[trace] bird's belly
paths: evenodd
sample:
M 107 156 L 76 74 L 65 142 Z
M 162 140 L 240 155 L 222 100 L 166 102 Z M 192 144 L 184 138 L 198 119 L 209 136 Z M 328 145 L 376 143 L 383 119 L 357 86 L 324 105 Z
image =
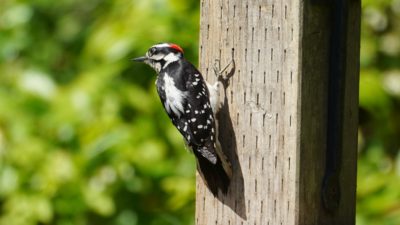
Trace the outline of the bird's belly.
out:
M 173 78 L 171 77 L 166 74 L 164 77 L 164 86 L 163 86 L 165 90 L 161 90 L 165 92 L 165 99 L 164 106 L 168 113 L 173 113 L 177 116 L 180 117 L 182 113 L 183 115 L 184 109 L 184 101 L 186 97 L 186 93 L 185 92 L 178 89 L 175 85 Z

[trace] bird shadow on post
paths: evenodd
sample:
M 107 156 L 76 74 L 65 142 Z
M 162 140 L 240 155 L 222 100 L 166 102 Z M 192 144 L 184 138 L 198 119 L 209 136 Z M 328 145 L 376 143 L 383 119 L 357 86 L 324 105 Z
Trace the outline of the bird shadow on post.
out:
M 237 152 L 237 143 L 233 125 L 232 120 L 230 116 L 229 106 L 229 102 L 227 96 L 227 89 L 230 83 L 229 80 L 234 75 L 235 71 L 235 64 L 233 60 L 233 62 L 229 72 L 226 71 L 224 76 L 218 76 L 218 80 L 223 84 L 224 97 L 221 109 L 217 114 L 217 118 L 220 122 L 219 123 L 218 131 L 219 139 L 222 150 L 227 157 L 232 167 L 232 176 L 229 187 L 228 192 L 226 195 L 219 193 L 217 197 L 221 202 L 229 207 L 238 215 L 243 219 L 247 219 L 246 212 L 246 208 L 244 194 L 244 181 L 242 171 L 239 160 Z

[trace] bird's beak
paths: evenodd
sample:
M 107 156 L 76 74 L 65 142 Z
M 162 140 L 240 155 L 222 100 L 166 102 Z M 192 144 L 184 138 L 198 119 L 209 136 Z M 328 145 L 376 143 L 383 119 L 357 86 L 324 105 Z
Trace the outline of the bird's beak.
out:
M 144 62 L 148 59 L 147 56 L 141 56 L 143 57 L 139 57 L 131 59 L 132 60 L 138 62 Z

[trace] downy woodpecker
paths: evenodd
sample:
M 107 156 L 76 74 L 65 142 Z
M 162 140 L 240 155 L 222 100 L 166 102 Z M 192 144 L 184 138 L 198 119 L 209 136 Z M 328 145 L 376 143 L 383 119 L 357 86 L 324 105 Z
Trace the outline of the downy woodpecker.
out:
M 220 145 L 218 140 L 216 114 L 220 107 L 219 97 L 221 82 L 219 81 L 213 85 L 207 84 L 199 71 L 188 61 L 184 57 L 182 48 L 175 44 L 167 43 L 153 45 L 143 57 L 133 59 L 134 61 L 143 62 L 152 67 L 158 73 L 156 85 L 159 96 L 164 108 L 172 122 L 182 135 L 187 145 L 196 157 L 197 165 L 197 169 L 211 192 L 216 196 L 220 189 L 224 195 L 227 193 L 232 174 L 230 164 L 221 150 Z

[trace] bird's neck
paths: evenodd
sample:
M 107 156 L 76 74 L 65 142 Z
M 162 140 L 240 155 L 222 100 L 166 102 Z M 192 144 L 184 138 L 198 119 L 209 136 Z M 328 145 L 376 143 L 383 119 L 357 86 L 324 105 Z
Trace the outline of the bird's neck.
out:
M 159 73 L 163 73 L 163 72 L 171 74 L 172 73 L 180 72 L 179 67 L 181 67 L 183 59 L 177 59 L 179 60 L 171 61 L 165 61 L 161 64 L 161 68 L 159 72 Z

